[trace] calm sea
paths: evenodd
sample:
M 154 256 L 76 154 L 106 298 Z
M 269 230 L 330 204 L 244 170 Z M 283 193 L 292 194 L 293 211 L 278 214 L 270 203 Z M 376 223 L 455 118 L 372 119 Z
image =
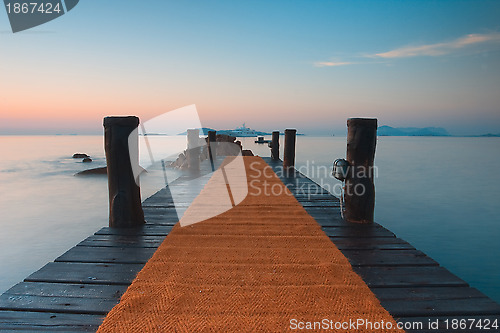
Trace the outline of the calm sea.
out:
M 498 169 L 500 162 L 500 138 L 397 137 L 379 137 L 375 163 L 377 168 L 376 189 L 376 221 L 411 243 L 470 284 L 500 302 L 500 206 L 500 173 Z M 108 209 L 106 176 L 74 177 L 75 172 L 105 165 L 102 136 L 5 136 L 0 139 L 0 292 L 4 291 L 102 227 L 107 225 Z M 345 157 L 346 137 L 319 137 L 297 136 L 296 167 L 335 194 L 339 194 L 340 184 L 330 176 L 332 161 L 336 158 Z M 152 194 L 163 185 L 163 173 L 152 173 L 140 181 L 143 199 Z M 243 146 L 262 156 L 269 156 L 269 147 L 253 143 L 255 138 L 242 138 Z M 76 152 L 83 152 L 92 156 L 93 162 L 88 164 L 70 157 Z M 181 151 L 185 143 L 185 137 L 168 138 L 169 145 L 175 145 Z M 180 174 L 174 170 L 168 170 L 167 175 L 170 182 Z M 165 140 L 160 137 L 152 140 Z

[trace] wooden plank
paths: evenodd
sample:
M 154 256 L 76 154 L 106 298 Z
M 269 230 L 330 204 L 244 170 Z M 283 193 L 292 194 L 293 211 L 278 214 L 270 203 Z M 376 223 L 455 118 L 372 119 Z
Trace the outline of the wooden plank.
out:
M 395 237 L 387 238 L 383 238 L 330 238 L 334 243 L 340 250 L 374 250 L 378 249 L 381 250 L 403 250 L 405 249 L 410 250 L 415 249 L 412 245 L 400 239 Z
M 74 297 L 97 298 L 103 298 L 119 300 L 127 288 L 127 286 L 119 285 L 100 285 L 55 283 L 35 282 L 22 282 L 17 284 L 4 293 L 6 294 L 13 295 L 25 295 L 61 297 Z
M 156 236 L 134 235 L 93 235 L 78 244 L 78 246 L 88 246 L 111 247 L 137 247 L 152 248 L 156 248 L 162 243 L 166 236 Z
M 175 209 L 175 206 L 173 202 L 154 202 L 152 201 L 148 203 L 143 203 L 142 206 L 144 208 L 158 208 L 171 209 Z
M 24 331 L 29 332 L 95 332 L 100 324 L 102 323 L 103 315 L 70 314 L 12 311 L 0 311 L 0 331 L 3 332 L 13 331 L 20 332 Z
M 305 194 L 299 194 L 295 196 L 298 201 L 312 200 L 327 201 L 334 201 L 339 202 L 338 198 L 329 193 L 321 194 L 316 194 L 309 193 Z
M 486 297 L 482 298 L 477 298 L 473 300 L 468 299 L 436 300 L 428 301 L 430 300 L 387 300 L 381 301 L 382 306 L 388 310 L 392 315 L 398 317 L 429 316 L 480 315 L 500 315 L 500 306 L 489 298 Z
M 303 195 L 314 194 L 316 195 L 321 194 L 328 194 L 330 193 L 326 190 L 325 190 L 318 186 L 319 187 L 310 186 L 300 187 L 288 186 L 288 190 L 293 194 Z
M 339 218 L 340 216 L 340 209 L 335 207 L 305 207 L 305 209 L 308 213 L 310 215 L 314 218 L 317 219 L 317 218 L 322 219 L 333 218 L 331 217 Z
M 55 262 L 70 262 L 93 263 L 112 263 L 135 264 L 145 264 L 157 249 L 153 248 L 131 247 L 133 248 L 123 247 L 98 247 L 76 246 L 65 253 L 56 259 Z
M 370 251 L 362 250 L 344 250 L 343 253 L 348 259 L 352 266 L 438 266 L 437 262 L 427 256 L 423 252 L 416 250 L 394 250 L 390 251 L 384 250 L 374 250 Z
M 478 290 L 468 287 L 418 287 L 416 288 L 372 288 L 375 294 L 385 308 L 394 316 L 402 317 L 419 316 L 435 316 L 472 315 L 500 314 L 500 306 Z
M 332 201 L 300 201 L 302 202 L 298 202 L 305 208 L 310 207 L 318 207 L 322 208 L 327 207 L 340 207 L 340 204 Z
M 79 327 L 70 327 L 68 331 L 68 327 L 61 328 L 55 327 L 54 328 L 50 327 L 41 327 L 33 325 L 29 328 L 25 328 L 20 330 L 16 328 L 12 328 L 2 329 L 1 332 L 5 332 L 6 333 L 10 332 L 21 333 L 26 333 L 49 332 L 66 333 L 83 332 L 93 332 L 97 331 L 98 327 L 92 328 L 86 328 L 86 329 Z
M 341 218 L 339 213 L 338 216 L 334 215 L 328 216 L 327 215 L 320 218 L 316 217 L 315 219 L 318 224 L 323 227 L 332 227 L 349 226 L 353 226 Z M 314 217 L 312 214 L 308 214 L 310 215 Z M 307 208 L 306 211 L 308 211 Z
M 329 237 L 336 238 L 340 237 L 343 238 L 376 238 L 383 237 L 394 238 L 395 236 L 393 233 L 384 228 L 376 226 L 357 226 L 353 227 L 322 227 L 322 229 Z
M 156 212 L 152 212 L 144 211 L 145 221 L 146 219 L 147 224 L 153 224 L 164 223 L 175 224 L 179 219 L 177 213 L 173 214 L 165 214 L 159 211 Z
M 177 221 L 179 221 L 177 217 L 173 218 L 161 216 L 157 216 L 153 217 L 149 216 L 145 216 L 145 219 L 148 225 L 168 226 L 172 227 L 173 226 L 179 222 Z
M 163 207 L 159 206 L 155 207 L 151 207 L 143 206 L 143 211 L 146 217 L 147 216 L 155 216 L 162 215 L 169 218 L 173 218 L 177 217 L 177 212 L 175 208 L 176 207 Z
M 469 285 L 466 282 L 457 277 L 444 268 L 436 266 L 420 266 L 416 267 L 355 267 L 354 270 L 360 275 L 370 288 L 381 287 L 410 287 L 451 286 L 460 287 Z
M 93 298 L 73 297 L 63 297 L 24 295 L 14 295 L 4 294 L 0 296 L 0 310 L 13 311 L 23 311 L 44 312 L 63 313 L 86 314 L 90 314 L 105 315 L 117 304 L 119 300 L 115 299 Z
M 143 210 L 145 215 L 160 215 L 158 214 L 165 215 L 174 217 L 178 215 L 174 206 L 169 207 L 159 206 L 143 206 Z
M 140 264 L 106 264 L 84 263 L 51 262 L 46 265 L 25 279 L 26 282 L 41 282 L 64 283 L 102 284 L 113 285 L 129 285 L 144 265 Z
M 143 226 L 138 228 L 115 228 L 105 227 L 94 234 L 97 235 L 137 235 L 158 236 L 165 236 L 171 231 L 172 227 L 171 226 L 153 225 L 147 224 Z
M 384 301 L 405 300 L 411 301 L 412 300 L 434 300 L 438 299 L 443 300 L 466 299 L 473 300 L 477 298 L 484 298 L 488 297 L 475 288 L 467 287 L 414 287 L 392 288 L 386 288 L 382 287 L 380 288 L 373 288 L 373 291 L 379 299 Z

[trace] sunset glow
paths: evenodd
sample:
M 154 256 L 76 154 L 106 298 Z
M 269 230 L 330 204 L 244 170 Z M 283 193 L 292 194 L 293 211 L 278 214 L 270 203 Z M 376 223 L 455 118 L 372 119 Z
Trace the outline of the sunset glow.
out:
M 464 2 L 372 2 L 300 1 L 246 2 L 218 1 L 216 5 L 200 1 L 187 3 L 160 1 L 144 4 L 113 0 L 105 1 L 82 1 L 77 8 L 63 17 L 28 31 L 11 34 L 5 11 L 0 11 L 0 134 L 61 133 L 102 133 L 102 117 L 109 115 L 136 115 L 145 120 L 179 107 L 196 104 L 204 126 L 222 129 L 235 127 L 244 122 L 263 131 L 294 126 L 309 134 L 345 133 L 345 118 L 359 116 L 378 117 L 381 123 L 393 126 L 441 126 L 456 134 L 500 133 L 500 65 L 500 30 L 498 18 L 500 3 L 488 1 Z

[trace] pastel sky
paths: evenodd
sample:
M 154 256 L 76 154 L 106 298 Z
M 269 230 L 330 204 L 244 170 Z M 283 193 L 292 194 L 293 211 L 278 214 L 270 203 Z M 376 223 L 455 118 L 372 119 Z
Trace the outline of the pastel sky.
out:
M 235 128 L 245 121 L 249 127 L 261 130 L 296 128 L 308 134 L 343 134 L 348 117 L 377 117 L 380 124 L 402 127 L 441 126 L 456 134 L 500 133 L 500 1 L 423 1 L 326 1 L 294 0 L 218 1 L 214 0 L 166 1 L 82 0 L 72 11 L 53 21 L 25 32 L 12 34 L 5 10 L 0 7 L 0 134 L 27 133 L 102 133 L 102 117 L 109 115 L 137 115 L 143 120 L 186 105 L 196 104 L 204 127 Z

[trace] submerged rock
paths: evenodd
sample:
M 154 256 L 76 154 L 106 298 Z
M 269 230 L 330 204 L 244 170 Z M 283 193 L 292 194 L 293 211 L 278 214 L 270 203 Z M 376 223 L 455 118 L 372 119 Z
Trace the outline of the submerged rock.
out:
M 92 159 L 88 157 L 85 158 L 81 161 L 84 163 L 92 162 Z
M 101 167 L 99 168 L 90 169 L 82 171 L 81 171 L 75 174 L 76 176 L 87 175 L 107 175 L 107 167 Z
M 102 167 L 85 170 L 79 172 L 74 175 L 76 176 L 95 175 L 107 175 L 107 167 L 105 166 L 106 167 Z M 143 173 L 147 173 L 147 170 L 141 167 L 141 174 Z

